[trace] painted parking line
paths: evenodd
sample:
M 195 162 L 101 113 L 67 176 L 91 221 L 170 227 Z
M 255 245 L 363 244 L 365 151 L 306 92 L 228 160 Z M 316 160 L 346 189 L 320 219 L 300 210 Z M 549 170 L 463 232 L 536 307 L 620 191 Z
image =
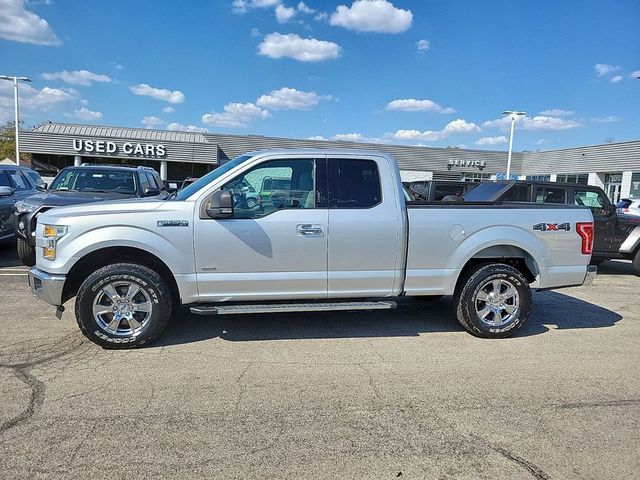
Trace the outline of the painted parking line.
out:
M 0 276 L 27 276 L 27 273 L 0 273 Z

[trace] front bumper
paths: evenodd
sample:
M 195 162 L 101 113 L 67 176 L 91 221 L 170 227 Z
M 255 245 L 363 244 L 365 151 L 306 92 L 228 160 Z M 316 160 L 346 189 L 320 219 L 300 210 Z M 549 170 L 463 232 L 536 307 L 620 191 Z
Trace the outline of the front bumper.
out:
M 66 279 L 66 275 L 57 275 L 49 274 L 34 267 L 29 272 L 28 279 L 33 295 L 50 304 L 56 306 L 61 306 L 63 302 L 62 300 L 63 290 Z
M 591 285 L 595 279 L 597 272 L 597 266 L 592 265 L 588 265 L 587 268 L 587 272 L 585 276 L 585 278 L 582 285 L 584 286 Z

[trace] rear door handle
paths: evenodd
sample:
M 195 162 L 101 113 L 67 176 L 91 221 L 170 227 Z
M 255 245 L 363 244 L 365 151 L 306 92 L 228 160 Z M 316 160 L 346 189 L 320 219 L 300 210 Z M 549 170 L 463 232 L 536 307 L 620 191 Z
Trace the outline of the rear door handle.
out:
M 296 230 L 298 235 L 302 236 L 315 237 L 321 237 L 325 234 L 321 225 L 309 224 L 298 224 Z

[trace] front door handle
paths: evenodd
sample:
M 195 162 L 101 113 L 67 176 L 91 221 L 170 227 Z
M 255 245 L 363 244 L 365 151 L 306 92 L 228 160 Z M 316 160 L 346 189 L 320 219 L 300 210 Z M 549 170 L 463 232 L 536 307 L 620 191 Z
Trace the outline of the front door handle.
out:
M 309 224 L 298 224 L 296 230 L 298 235 L 302 236 L 313 237 L 321 237 L 325 234 L 321 225 Z

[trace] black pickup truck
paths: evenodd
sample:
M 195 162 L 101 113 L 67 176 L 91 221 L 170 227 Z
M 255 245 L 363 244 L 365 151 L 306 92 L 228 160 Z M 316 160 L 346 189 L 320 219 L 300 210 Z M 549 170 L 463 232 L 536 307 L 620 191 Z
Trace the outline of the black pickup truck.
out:
M 425 180 L 421 181 L 403 182 L 403 185 L 413 201 L 427 202 L 436 201 L 442 201 L 445 197 L 453 195 L 460 196 L 472 189 L 480 183 L 461 181 L 439 180 Z
M 500 181 L 481 183 L 474 189 L 462 195 L 462 200 L 467 201 L 521 202 L 561 204 L 572 204 L 590 208 L 593 214 L 595 235 L 591 264 L 599 264 L 609 259 L 625 259 L 632 260 L 635 273 L 640 276 L 640 220 L 627 216 L 619 216 L 616 211 L 616 207 L 609 199 L 601 188 L 594 186 L 570 183 L 528 181 Z
M 28 266 L 35 266 L 35 229 L 38 216 L 54 207 L 65 206 L 102 201 L 132 198 L 166 198 L 168 194 L 163 181 L 154 169 L 146 167 L 85 164 L 81 166 L 64 168 L 56 177 L 48 190 L 27 197 L 15 203 L 15 230 L 17 238 L 17 252 L 22 263 Z

